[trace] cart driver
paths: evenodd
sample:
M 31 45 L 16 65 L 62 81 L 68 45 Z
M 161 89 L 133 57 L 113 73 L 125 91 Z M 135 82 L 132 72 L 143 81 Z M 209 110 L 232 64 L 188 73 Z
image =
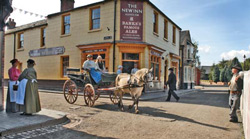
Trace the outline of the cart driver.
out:
M 90 53 L 88 56 L 87 54 L 87 59 L 83 64 L 83 69 L 86 70 L 90 71 L 92 67 L 93 68 L 95 69 L 96 67 L 96 65 L 94 61 L 93 62 L 93 57 Z
M 101 72 L 97 71 L 96 68 L 96 63 L 92 60 L 93 58 L 93 56 L 89 54 L 88 56 L 87 54 L 87 60 L 83 63 L 83 67 L 82 67 L 83 69 L 88 71 L 90 74 L 92 78 L 95 82 L 97 85 L 101 80 Z

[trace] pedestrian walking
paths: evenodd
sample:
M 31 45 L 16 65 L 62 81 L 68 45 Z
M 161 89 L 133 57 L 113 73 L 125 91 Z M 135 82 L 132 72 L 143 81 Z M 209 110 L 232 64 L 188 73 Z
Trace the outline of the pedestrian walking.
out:
M 9 62 L 13 65 L 12 66 L 8 71 L 9 78 L 8 87 L 7 95 L 6 106 L 6 112 L 17 112 L 19 111 L 19 107 L 16 103 L 16 99 L 17 87 L 19 83 L 18 78 L 20 74 L 19 68 L 18 70 L 17 67 L 19 63 L 20 62 L 16 59 L 14 59 Z
M 168 97 L 167 97 L 166 101 L 170 101 L 171 97 L 172 94 L 173 96 L 176 100 L 178 102 L 180 98 L 178 97 L 174 90 L 176 90 L 176 77 L 174 73 L 173 72 L 173 68 L 169 68 L 169 71 L 170 73 L 168 77 L 168 81 L 166 82 L 164 87 L 167 88 L 167 85 L 169 85 Z
M 34 68 L 35 64 L 35 61 L 31 59 L 30 58 L 27 62 L 27 67 L 21 74 L 18 79 L 20 82 L 20 86 L 19 84 L 20 90 L 18 93 L 19 97 L 18 98 L 18 104 L 23 104 L 21 107 L 22 115 L 31 115 L 40 111 L 41 111 L 40 98 L 39 99 L 38 87 L 37 78 L 37 74 Z M 24 97 L 20 101 L 20 95 Z M 23 88 L 24 92 L 21 91 Z M 25 83 L 22 83 L 23 82 Z
M 239 71 L 242 69 L 237 65 L 236 65 L 232 67 L 232 71 L 233 75 L 229 83 L 229 88 L 230 92 L 229 101 L 230 112 L 229 116 L 230 114 L 230 120 L 228 121 L 233 122 L 238 122 L 238 118 L 236 112 L 239 105 L 240 97 L 242 92 L 243 86 L 243 82 L 242 78 L 239 78 Z

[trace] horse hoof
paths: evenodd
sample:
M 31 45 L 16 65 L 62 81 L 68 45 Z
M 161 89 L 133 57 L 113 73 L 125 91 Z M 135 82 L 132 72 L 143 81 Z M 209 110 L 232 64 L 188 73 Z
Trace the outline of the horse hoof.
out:
M 139 110 L 137 110 L 136 109 L 135 114 L 139 114 Z

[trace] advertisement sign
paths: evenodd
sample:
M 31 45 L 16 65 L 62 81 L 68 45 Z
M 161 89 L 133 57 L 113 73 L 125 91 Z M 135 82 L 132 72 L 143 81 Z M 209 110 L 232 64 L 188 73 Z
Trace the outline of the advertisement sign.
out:
M 133 0 L 121 0 L 121 11 L 120 32 L 120 39 L 124 41 L 142 41 L 143 37 L 143 1 L 138 0 L 131 1 Z
M 46 56 L 57 55 L 64 54 L 65 50 L 65 49 L 62 45 L 61 47 L 57 47 L 42 49 L 32 50 L 29 52 L 29 56 L 31 57 L 35 57 Z

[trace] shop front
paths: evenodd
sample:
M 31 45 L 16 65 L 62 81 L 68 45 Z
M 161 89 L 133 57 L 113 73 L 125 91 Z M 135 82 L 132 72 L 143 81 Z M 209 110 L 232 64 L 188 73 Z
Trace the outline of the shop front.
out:
M 96 61 L 97 57 L 100 56 L 101 56 L 104 63 L 107 71 L 109 71 L 110 68 L 111 70 L 110 63 L 111 62 L 109 57 L 110 47 L 113 45 L 110 43 L 103 43 L 105 44 L 100 44 L 86 45 L 82 45 L 76 46 L 80 49 L 81 53 L 81 68 L 83 64 L 87 59 L 87 55 L 91 54 L 93 56 L 93 60 Z

